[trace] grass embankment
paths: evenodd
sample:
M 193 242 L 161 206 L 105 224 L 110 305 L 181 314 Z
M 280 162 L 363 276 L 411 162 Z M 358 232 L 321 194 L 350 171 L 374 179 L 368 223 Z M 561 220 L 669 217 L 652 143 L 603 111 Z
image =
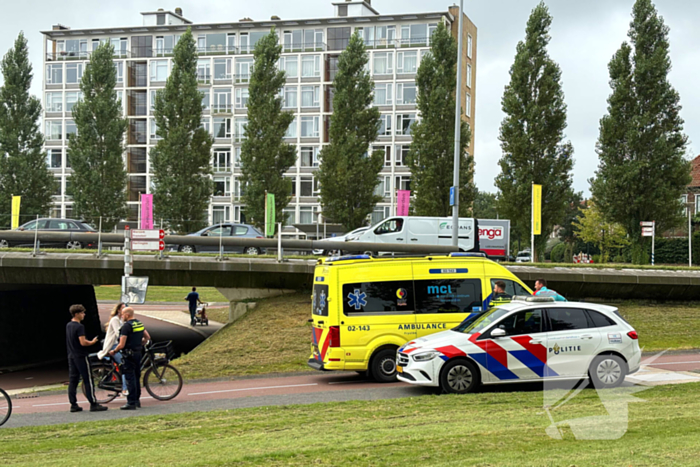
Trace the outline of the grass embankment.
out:
M 146 297 L 147 303 L 152 302 L 182 302 L 185 310 L 187 309 L 187 303 L 183 300 L 191 290 L 191 287 L 152 286 L 149 286 Z M 120 300 L 121 292 L 121 287 L 117 285 L 108 285 L 104 286 L 94 286 L 96 300 Z M 229 302 L 215 287 L 198 287 L 197 291 L 200 295 L 200 299 L 205 302 Z
M 618 307 L 619 311 L 638 332 L 640 345 L 645 352 L 650 351 L 694 349 L 700 349 L 700 304 L 666 302 L 661 303 L 625 301 L 609 304 Z
M 311 324 L 307 322 L 311 315 L 311 302 L 309 293 L 297 293 L 263 300 L 239 320 L 226 326 L 204 342 L 188 355 L 176 360 L 176 365 L 186 379 L 211 378 L 219 377 L 308 370 L 306 363 L 310 354 L 311 332 Z
M 512 466 L 535 465 L 626 465 L 645 466 L 698 465 L 700 449 L 700 383 L 655 387 L 637 395 L 646 402 L 629 404 L 629 421 L 627 431 L 621 439 L 598 441 L 576 440 L 568 427 L 563 427 L 563 440 L 552 439 L 544 432 L 551 422 L 543 410 L 542 391 L 485 392 L 462 396 L 429 396 L 399 399 L 316 404 L 309 406 L 286 406 L 133 418 L 114 421 L 4 430 L 0 439 L 0 459 L 11 465 L 153 465 L 362 465 L 497 465 Z M 552 413 L 555 422 L 585 416 L 607 415 L 595 391 L 586 390 Z M 614 424 L 603 422 L 595 431 L 615 429 Z

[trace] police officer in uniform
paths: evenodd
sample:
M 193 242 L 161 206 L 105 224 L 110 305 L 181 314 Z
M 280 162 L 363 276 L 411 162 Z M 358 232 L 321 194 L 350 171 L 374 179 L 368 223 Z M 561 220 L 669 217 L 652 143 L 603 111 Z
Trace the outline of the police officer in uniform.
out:
M 119 343 L 115 349 L 110 351 L 110 355 L 120 351 L 122 352 L 123 358 L 122 370 L 125 377 L 128 389 L 127 404 L 121 407 L 122 410 L 134 410 L 140 407 L 140 397 L 141 393 L 140 380 L 140 370 L 143 344 L 150 340 L 150 336 L 141 322 L 134 318 L 134 309 L 129 307 L 122 310 L 122 316 L 125 321 L 120 331 Z

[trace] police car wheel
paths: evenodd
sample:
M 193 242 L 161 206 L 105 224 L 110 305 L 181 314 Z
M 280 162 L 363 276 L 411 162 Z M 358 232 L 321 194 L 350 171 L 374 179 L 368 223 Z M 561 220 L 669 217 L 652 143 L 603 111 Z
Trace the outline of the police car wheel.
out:
M 371 366 L 371 373 L 374 379 L 379 382 L 392 382 L 396 381 L 396 349 L 382 349 L 373 356 Z
M 599 355 L 592 360 L 589 371 L 589 377 L 596 389 L 617 387 L 622 384 L 627 373 L 627 365 L 623 359 L 616 355 Z
M 440 381 L 440 385 L 443 391 L 447 393 L 464 394 L 473 391 L 479 382 L 479 374 L 475 366 L 470 362 L 466 360 L 453 360 L 446 363 L 441 372 Z

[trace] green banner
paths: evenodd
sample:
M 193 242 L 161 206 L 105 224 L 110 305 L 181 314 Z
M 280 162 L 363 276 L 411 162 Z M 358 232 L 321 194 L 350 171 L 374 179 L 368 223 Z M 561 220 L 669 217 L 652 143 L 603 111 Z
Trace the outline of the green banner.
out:
M 268 237 L 273 237 L 275 233 L 275 221 L 276 217 L 275 212 L 275 199 L 274 194 L 270 193 L 266 193 L 265 214 L 265 235 Z

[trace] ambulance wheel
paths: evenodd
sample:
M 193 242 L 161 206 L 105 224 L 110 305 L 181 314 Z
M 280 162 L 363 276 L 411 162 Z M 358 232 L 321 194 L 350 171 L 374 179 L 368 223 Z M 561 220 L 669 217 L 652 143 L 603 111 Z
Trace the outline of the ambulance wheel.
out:
M 480 376 L 475 365 L 467 360 L 459 359 L 449 361 L 445 364 L 441 372 L 440 379 L 440 385 L 443 391 L 447 393 L 458 394 L 465 394 L 473 391 L 478 385 L 480 381 Z
M 605 388 L 603 389 L 614 388 L 620 386 L 624 380 L 627 373 L 627 365 L 623 359 L 616 355 L 609 354 L 596 356 L 591 363 L 589 370 L 589 378 L 595 388 L 598 389 Z
M 396 348 L 387 348 L 380 350 L 373 355 L 370 365 L 371 376 L 378 382 L 386 383 L 389 382 L 394 382 L 397 380 L 396 375 Z

